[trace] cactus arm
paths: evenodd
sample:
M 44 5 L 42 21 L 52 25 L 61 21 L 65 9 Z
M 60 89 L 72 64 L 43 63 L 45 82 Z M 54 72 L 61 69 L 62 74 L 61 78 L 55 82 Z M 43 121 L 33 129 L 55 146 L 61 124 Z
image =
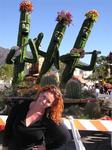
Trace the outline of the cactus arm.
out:
M 38 34 L 38 36 L 35 41 L 35 45 L 37 49 L 38 50 L 41 42 L 43 38 L 44 34 L 42 32 Z
M 72 61 L 76 58 L 79 58 L 79 55 L 75 54 L 76 53 L 72 54 L 69 53 L 61 56 L 59 57 L 61 58 L 59 58 L 61 62 L 66 63 L 64 64 L 68 64 L 70 62 L 74 62 Z
M 39 50 L 38 49 L 38 54 L 45 58 L 46 56 L 46 52 Z
M 24 60 L 25 62 L 32 63 L 36 63 L 38 60 L 38 53 L 35 45 L 33 40 L 29 39 L 29 44 L 33 58 L 32 59 L 25 57 Z
M 10 51 L 7 56 L 5 62 L 8 64 L 13 64 L 13 60 L 12 59 L 15 53 L 15 49 L 14 49 L 10 50 Z
M 33 41 L 35 41 L 35 45 L 39 55 L 42 55 L 40 56 L 44 57 L 46 56 L 46 52 L 45 52 L 41 50 L 40 50 L 39 46 L 40 48 L 40 44 L 43 38 L 44 34 L 42 33 L 43 32 L 39 33 L 37 38 L 35 38 L 37 39 Z
M 66 63 L 71 61 L 72 59 L 72 57 L 69 53 L 61 56 L 59 57 L 61 58 L 59 58 L 61 62 L 65 63 L 66 65 Z
M 78 63 L 76 64 L 76 68 L 78 68 L 86 71 L 90 71 L 94 69 L 96 63 L 97 57 L 97 55 L 100 53 L 98 51 L 94 50 L 92 54 L 90 65 L 84 65 L 84 63 Z

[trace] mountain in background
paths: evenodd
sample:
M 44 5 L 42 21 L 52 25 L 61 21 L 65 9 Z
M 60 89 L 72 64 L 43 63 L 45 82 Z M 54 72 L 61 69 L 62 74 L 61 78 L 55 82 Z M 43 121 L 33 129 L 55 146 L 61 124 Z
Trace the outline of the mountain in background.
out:
M 9 49 L 8 49 L 1 47 L 0 48 L 0 65 L 1 65 L 5 64 L 5 60 L 7 56 L 8 52 L 9 54 Z

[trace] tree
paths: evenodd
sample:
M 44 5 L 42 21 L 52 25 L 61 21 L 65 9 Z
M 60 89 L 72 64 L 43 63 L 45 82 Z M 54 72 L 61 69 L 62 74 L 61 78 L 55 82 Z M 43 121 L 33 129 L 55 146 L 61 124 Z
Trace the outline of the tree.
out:
M 10 80 L 12 78 L 13 74 L 13 69 L 12 65 L 4 64 L 5 65 L 0 65 L 0 79 L 5 80 Z
M 93 73 L 90 78 L 94 80 L 100 80 L 106 78 L 108 75 L 108 66 L 107 57 L 105 56 L 101 56 L 97 58 L 96 66 L 95 67 L 93 71 Z

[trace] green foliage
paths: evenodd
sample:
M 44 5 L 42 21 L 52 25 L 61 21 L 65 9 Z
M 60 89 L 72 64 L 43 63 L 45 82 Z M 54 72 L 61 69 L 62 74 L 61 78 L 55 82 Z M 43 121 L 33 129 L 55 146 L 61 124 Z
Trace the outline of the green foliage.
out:
M 85 107 L 85 115 L 88 115 L 90 119 L 94 119 L 95 117 L 95 119 L 100 118 L 101 112 L 100 104 L 97 102 L 88 102 Z
M 90 97 L 95 98 L 95 93 L 90 90 L 83 90 L 85 91 L 81 91 L 81 98 L 86 98 Z
M 100 80 L 106 78 L 109 74 L 108 70 L 109 66 L 109 64 L 107 60 L 107 57 L 105 56 L 101 56 L 97 58 L 96 66 L 95 67 L 93 73 L 89 78 L 93 80 Z
M 108 83 L 112 84 L 112 76 L 110 77 L 105 78 L 105 81 Z
M 0 79 L 4 80 L 8 80 L 12 78 L 13 74 L 13 69 L 12 65 L 5 64 L 1 66 L 0 67 Z
M 64 110 L 64 115 L 72 115 L 73 117 L 78 119 L 79 118 L 84 118 L 84 111 L 85 110 L 81 109 L 82 108 L 78 106 L 80 105 L 72 105 L 66 108 L 66 106 Z M 85 117 L 86 117 L 86 116 L 85 115 Z

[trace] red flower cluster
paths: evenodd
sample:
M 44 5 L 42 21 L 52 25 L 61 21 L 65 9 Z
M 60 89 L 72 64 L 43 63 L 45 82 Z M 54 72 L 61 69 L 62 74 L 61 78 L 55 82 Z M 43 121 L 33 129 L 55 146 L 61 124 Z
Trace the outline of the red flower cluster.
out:
M 58 12 L 58 17 L 57 15 L 56 21 L 66 23 L 64 24 L 69 25 L 72 21 L 72 16 L 70 12 L 60 11 L 62 12 Z
M 20 5 L 20 11 L 26 11 L 31 12 L 33 10 L 33 6 L 30 0 L 23 0 L 23 1 Z

